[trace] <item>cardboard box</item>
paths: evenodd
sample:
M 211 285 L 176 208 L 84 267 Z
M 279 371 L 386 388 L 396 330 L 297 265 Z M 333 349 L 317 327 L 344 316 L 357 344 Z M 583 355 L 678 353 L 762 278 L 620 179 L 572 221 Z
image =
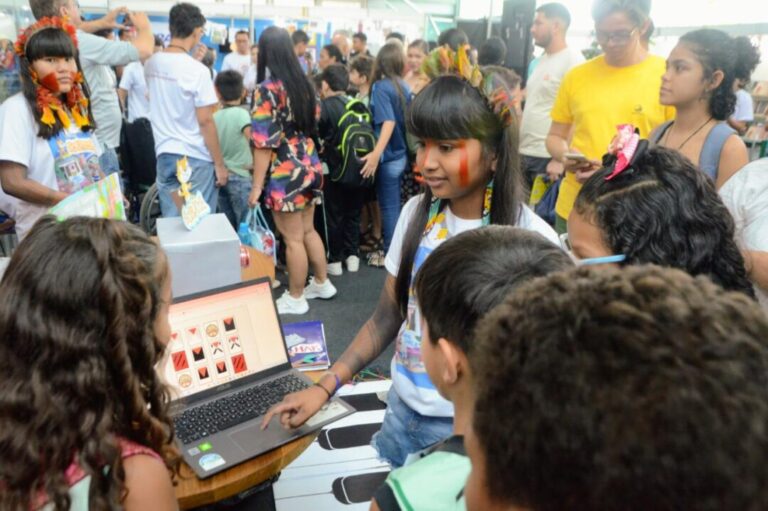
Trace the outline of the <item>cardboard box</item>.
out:
M 213 214 L 204 218 L 196 228 L 190 231 L 184 226 L 180 217 L 164 218 L 157 219 L 157 232 L 160 242 L 168 257 L 172 273 L 172 292 L 174 297 L 179 297 L 241 282 L 240 253 L 240 240 L 224 214 Z

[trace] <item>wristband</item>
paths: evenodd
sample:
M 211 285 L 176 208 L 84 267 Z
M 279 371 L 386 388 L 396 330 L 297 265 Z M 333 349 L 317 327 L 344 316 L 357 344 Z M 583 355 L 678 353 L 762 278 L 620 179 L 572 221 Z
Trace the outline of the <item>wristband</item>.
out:
M 330 394 L 331 396 L 335 394 L 339 390 L 342 385 L 340 378 L 337 374 L 331 371 L 327 371 L 321 375 L 320 379 L 321 381 L 323 377 L 327 375 L 331 375 L 334 377 L 335 383 L 334 389 L 332 393 Z
M 312 385 L 320 388 L 328 395 L 328 399 L 332 398 L 332 394 L 324 387 L 319 383 L 321 382 L 317 382 Z

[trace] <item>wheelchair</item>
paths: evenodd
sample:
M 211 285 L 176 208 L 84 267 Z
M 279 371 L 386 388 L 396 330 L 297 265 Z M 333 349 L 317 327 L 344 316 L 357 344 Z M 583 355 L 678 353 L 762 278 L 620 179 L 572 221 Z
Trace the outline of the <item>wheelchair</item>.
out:
M 143 195 L 140 204 L 138 218 L 138 224 L 148 235 L 155 236 L 157 233 L 156 222 L 157 218 L 161 217 L 161 212 L 159 200 L 159 194 L 157 186 L 154 182 Z
M 121 157 L 126 186 L 125 195 L 130 204 L 130 221 L 139 225 L 148 235 L 156 235 L 156 220 L 160 215 L 160 210 L 156 182 L 156 162 L 154 144 L 151 125 L 148 119 L 140 118 L 130 122 L 124 121 L 121 136 Z

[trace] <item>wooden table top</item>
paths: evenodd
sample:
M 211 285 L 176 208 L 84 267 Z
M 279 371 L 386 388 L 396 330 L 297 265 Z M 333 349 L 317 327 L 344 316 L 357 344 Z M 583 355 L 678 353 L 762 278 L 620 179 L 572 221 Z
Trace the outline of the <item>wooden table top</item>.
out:
M 199 480 L 186 463 L 182 463 L 177 485 L 175 489 L 180 509 L 189 509 L 209 504 L 229 498 L 257 485 L 275 476 L 302 453 L 313 441 L 317 437 L 316 433 L 303 437 L 204 480 Z
M 294 460 L 313 442 L 317 435 L 316 433 L 305 436 L 204 480 L 199 480 L 186 463 L 182 463 L 179 480 L 175 489 L 180 509 L 188 509 L 206 505 L 229 498 L 272 478 Z M 268 276 L 274 280 L 275 270 L 272 259 L 248 246 L 250 266 L 242 269 L 242 281 Z M 305 372 L 313 381 L 319 378 L 323 371 Z
M 274 280 L 275 278 L 275 267 L 272 259 L 252 247 L 246 247 L 248 251 L 250 260 L 250 265 L 245 268 L 241 268 L 241 280 L 245 281 L 259 278 L 267 276 Z

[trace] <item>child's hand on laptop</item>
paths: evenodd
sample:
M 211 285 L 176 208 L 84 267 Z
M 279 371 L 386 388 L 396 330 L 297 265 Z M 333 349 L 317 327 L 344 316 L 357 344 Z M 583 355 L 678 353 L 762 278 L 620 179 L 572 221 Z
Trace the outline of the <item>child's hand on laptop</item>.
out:
M 304 424 L 307 420 L 317 413 L 330 397 L 329 393 L 322 388 L 318 388 L 318 385 L 314 385 L 299 392 L 289 394 L 284 397 L 283 401 L 271 407 L 266 414 L 261 424 L 261 430 L 266 429 L 272 417 L 278 414 L 281 425 L 286 429 L 297 428 Z

